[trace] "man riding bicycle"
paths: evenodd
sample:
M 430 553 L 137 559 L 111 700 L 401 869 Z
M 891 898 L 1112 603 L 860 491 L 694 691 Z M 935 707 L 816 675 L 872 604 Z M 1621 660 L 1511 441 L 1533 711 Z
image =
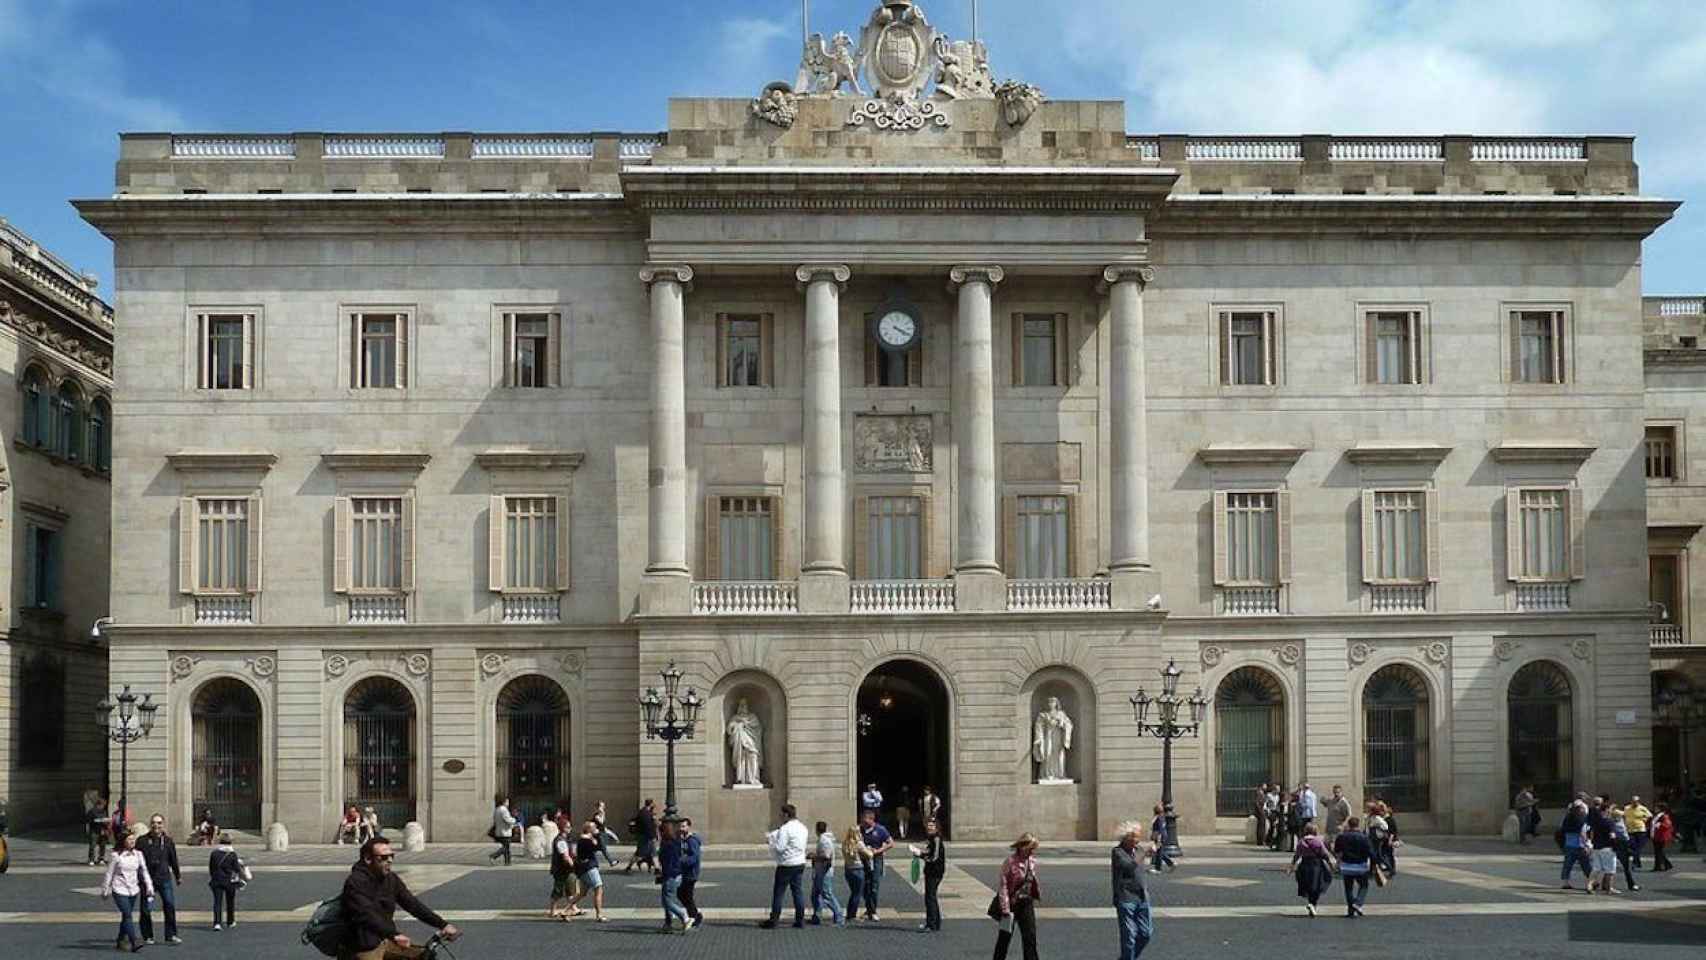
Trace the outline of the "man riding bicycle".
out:
M 393 921 L 394 912 L 399 905 L 418 920 L 441 932 L 443 939 L 451 942 L 461 935 L 459 929 L 446 921 L 417 899 L 393 870 L 393 853 L 390 842 L 382 837 L 373 837 L 362 845 L 359 862 L 353 866 L 340 895 L 342 911 L 348 932 L 347 946 L 340 956 L 341 960 L 415 960 L 425 955 L 425 950 L 399 931 Z

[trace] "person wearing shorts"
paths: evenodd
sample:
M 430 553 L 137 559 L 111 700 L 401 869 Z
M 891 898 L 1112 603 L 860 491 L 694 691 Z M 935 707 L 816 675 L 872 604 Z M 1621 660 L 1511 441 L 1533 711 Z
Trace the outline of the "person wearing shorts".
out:
M 597 922 L 607 922 L 608 918 L 603 913 L 604 899 L 602 879 L 597 864 L 597 857 L 600 842 L 595 822 L 590 820 L 584 824 L 580 836 L 575 840 L 574 857 L 574 874 L 580 888 L 568 902 L 573 914 L 579 914 L 579 902 L 588 895 L 592 896 Z
M 552 880 L 550 902 L 548 908 L 548 918 L 567 920 L 570 915 L 568 906 L 559 909 L 559 905 L 570 901 L 573 894 L 574 876 L 574 839 L 560 832 L 552 843 L 550 861 L 550 872 Z

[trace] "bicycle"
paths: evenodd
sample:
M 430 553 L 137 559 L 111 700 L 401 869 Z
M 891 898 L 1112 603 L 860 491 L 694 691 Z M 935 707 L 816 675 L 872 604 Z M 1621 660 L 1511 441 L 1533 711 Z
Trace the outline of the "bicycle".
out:
M 437 960 L 442 957 L 446 960 L 455 960 L 454 954 L 449 950 L 448 943 L 452 941 L 441 932 L 433 934 L 422 946 L 423 954 L 423 960 Z

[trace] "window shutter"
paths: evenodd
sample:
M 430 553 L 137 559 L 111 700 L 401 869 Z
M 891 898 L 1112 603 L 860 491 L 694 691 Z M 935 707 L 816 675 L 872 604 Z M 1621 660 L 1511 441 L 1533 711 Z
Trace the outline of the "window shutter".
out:
M 1011 375 L 1011 382 L 1014 387 L 1026 386 L 1023 355 L 1025 316 L 1020 313 L 1013 313 L 1011 317 L 1010 337 Z
M 1563 311 L 1556 311 L 1552 314 L 1551 323 L 1553 335 L 1554 348 L 1553 355 L 1555 367 L 1554 374 L 1554 383 L 1565 384 L 1568 367 L 1566 356 L 1566 328 Z
M 62 531 L 50 531 L 46 533 L 48 540 L 46 567 L 40 574 L 45 586 L 43 597 L 48 608 L 54 610 L 63 610 L 61 594 L 62 547 L 64 537 Z M 37 534 L 38 538 L 45 534 L 38 527 Z
M 571 514 L 570 498 L 566 496 L 556 496 L 556 554 L 555 589 L 560 592 L 568 592 L 571 584 L 571 553 L 570 548 Z
M 396 371 L 395 384 L 398 389 L 406 389 L 409 385 L 409 357 L 411 316 L 403 313 L 396 316 Z
M 1442 545 L 1441 530 L 1440 496 L 1438 490 L 1430 489 L 1425 492 L 1424 501 L 1424 516 L 1426 543 L 1425 559 L 1426 569 L 1426 579 L 1430 582 L 1438 582 L 1440 578 Z
M 1425 382 L 1422 367 L 1422 331 L 1421 313 L 1413 310 L 1408 316 L 1408 325 L 1410 333 L 1409 341 L 1411 365 L 1410 370 L 1410 383 L 1420 384 Z
M 516 374 L 515 314 L 505 313 L 503 317 L 503 387 L 513 387 L 517 385 Z M 501 509 L 498 516 L 502 516 Z
M 562 315 L 558 312 L 549 313 L 548 327 L 547 385 L 555 389 L 562 386 L 561 368 L 566 349 L 566 342 L 564 341 Z
M 1054 317 L 1054 335 L 1056 370 L 1056 385 L 1062 387 L 1071 387 L 1072 358 L 1069 315 L 1061 312 Z
M 38 594 L 38 585 L 44 573 L 39 569 L 36 543 L 39 529 L 31 523 L 24 526 L 25 574 L 25 606 L 33 607 L 37 604 Z
M 198 516 L 197 501 L 191 497 L 182 497 L 179 502 L 178 592 L 182 594 L 194 594 L 198 584 L 196 563 L 197 553 L 196 537 Z
M 1378 314 L 1373 311 L 1365 311 L 1364 316 L 1365 362 L 1366 382 L 1372 384 L 1379 383 L 1379 371 Z M 1365 579 L 1367 578 L 1365 564 Z
M 261 592 L 262 586 L 263 515 L 262 498 L 258 493 L 248 498 L 246 519 L 247 525 L 247 575 L 246 590 L 252 594 Z
M 504 534 L 506 518 L 505 513 L 505 498 L 500 495 L 492 495 L 489 499 L 488 562 L 488 588 L 490 592 L 501 593 L 505 588 L 505 565 Z M 506 324 L 510 320 L 506 316 Z
M 775 387 L 775 356 L 776 348 L 774 314 L 765 312 L 761 315 L 760 330 L 761 376 L 761 387 Z M 839 382 L 839 370 L 836 378 Z
M 196 348 L 197 364 L 196 384 L 198 388 L 205 389 L 211 386 L 209 375 L 209 317 L 205 314 L 197 314 L 197 344 Z
M 856 496 L 853 501 L 853 512 L 854 528 L 853 532 L 855 579 L 866 580 L 870 578 L 869 550 L 869 496 Z
M 907 354 L 907 387 L 920 387 L 924 386 L 923 373 L 924 336 L 922 329 L 917 341 Z
M 728 314 L 719 313 L 715 317 L 713 331 L 715 342 L 715 360 L 714 383 L 717 388 L 725 388 L 730 386 L 728 374 L 728 335 L 730 323 Z
M 416 590 L 416 501 L 414 495 L 407 495 L 402 498 L 401 507 L 400 589 L 407 594 Z
M 366 386 L 363 376 L 363 366 L 361 362 L 361 352 L 362 342 L 361 331 L 362 323 L 360 314 L 352 314 L 348 316 L 350 352 L 349 371 L 350 375 L 349 386 L 353 389 L 359 389 Z
M 1277 371 L 1277 326 L 1275 314 L 1270 311 L 1265 311 L 1262 316 L 1262 351 L 1264 385 L 1274 385 L 1278 384 Z
M 785 533 L 784 505 L 785 499 L 783 494 L 779 493 L 770 498 L 773 546 L 772 551 L 772 578 L 776 580 L 797 579 L 797 573 L 790 564 L 785 563 L 785 549 L 788 543 Z
M 1229 581 L 1228 533 L 1227 520 L 1227 493 L 1223 491 L 1214 491 L 1212 500 L 1213 582 L 1217 585 L 1223 585 Z
M 1569 490 L 1567 519 L 1570 535 L 1570 580 L 1580 580 L 1585 578 L 1586 557 L 1585 532 L 1585 515 L 1583 491 L 1578 487 L 1573 487 Z
M 933 497 L 930 493 L 918 496 L 919 505 L 920 523 L 919 533 L 922 557 L 922 575 L 928 579 L 942 579 L 945 575 L 941 553 L 936 546 Z
M 1070 579 L 1086 576 L 1086 566 L 1084 559 L 1083 529 L 1080 506 L 1081 498 L 1080 494 L 1069 494 L 1065 497 L 1067 508 L 1068 540 L 1067 575 Z
M 1292 493 L 1288 490 L 1276 491 L 1276 537 L 1278 580 L 1279 584 L 1289 584 L 1292 579 L 1291 525 L 1292 521 Z
M 243 363 L 242 380 L 240 385 L 241 389 L 254 389 L 257 383 L 257 372 L 255 368 L 255 357 L 256 319 L 255 315 L 244 315 L 243 320 Z
M 1231 313 L 1223 310 L 1219 315 L 1219 336 L 1220 382 L 1223 386 L 1233 384 L 1231 365 Z
M 1366 583 L 1373 583 L 1378 576 L 1375 491 L 1365 488 L 1361 493 L 1362 580 Z
M 334 593 L 348 593 L 353 583 L 351 555 L 351 498 L 337 495 L 334 499 L 334 569 L 333 573 Z
M 709 494 L 704 500 L 703 568 L 700 576 L 700 580 L 711 581 L 722 579 L 720 530 L 720 513 L 721 497 Z
M 1510 358 L 1509 363 L 1509 378 L 1511 382 L 1518 382 L 1522 381 L 1521 364 L 1521 315 L 1519 311 L 1507 311 L 1507 316 Z
M 1018 527 L 1018 497 L 1013 494 L 1002 497 L 1002 541 L 1003 547 L 1002 562 L 1009 578 L 1017 578 L 1019 571 L 1019 549 L 1017 541 Z
M 1520 488 L 1507 488 L 1506 502 L 1507 580 L 1516 581 L 1523 574 L 1520 493 Z

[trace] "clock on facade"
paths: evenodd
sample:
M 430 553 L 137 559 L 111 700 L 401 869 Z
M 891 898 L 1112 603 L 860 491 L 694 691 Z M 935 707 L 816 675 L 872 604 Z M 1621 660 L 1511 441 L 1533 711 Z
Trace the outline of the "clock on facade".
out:
M 894 353 L 904 353 L 913 348 L 919 341 L 921 324 L 918 310 L 912 303 L 899 298 L 893 298 L 879 307 L 873 315 L 872 333 L 882 350 Z

